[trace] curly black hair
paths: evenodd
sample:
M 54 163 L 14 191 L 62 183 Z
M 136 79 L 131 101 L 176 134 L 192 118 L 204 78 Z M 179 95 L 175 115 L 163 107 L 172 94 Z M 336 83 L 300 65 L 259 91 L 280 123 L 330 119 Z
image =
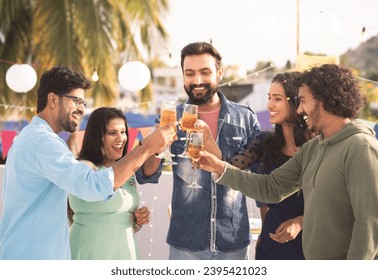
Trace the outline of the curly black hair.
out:
M 355 119 L 358 117 L 361 108 L 365 101 L 364 97 L 360 94 L 360 84 L 358 79 L 353 74 L 352 69 L 343 65 L 325 64 L 320 66 L 316 66 L 308 70 L 304 71 L 302 75 L 296 79 L 296 83 L 298 86 L 307 85 L 310 89 L 315 99 L 322 101 L 324 110 L 334 115 L 346 118 Z

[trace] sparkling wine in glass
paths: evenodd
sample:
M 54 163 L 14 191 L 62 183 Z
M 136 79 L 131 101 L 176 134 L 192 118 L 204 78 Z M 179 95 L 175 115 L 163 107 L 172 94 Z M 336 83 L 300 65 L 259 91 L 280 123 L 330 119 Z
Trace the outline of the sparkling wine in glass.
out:
M 203 137 L 203 133 L 191 132 L 189 135 L 187 154 L 195 163 L 194 165 L 193 163 L 192 174 L 192 181 L 190 185 L 187 185 L 188 188 L 195 188 L 193 189 L 203 188 L 196 181 L 196 163 L 199 161 L 200 157 L 200 151 L 204 151 Z
M 163 126 L 173 123 L 177 120 L 176 109 L 176 102 L 174 101 L 163 101 L 162 103 L 160 117 L 160 125 Z M 167 145 L 164 149 L 162 153 L 161 153 L 156 157 L 164 159 L 164 161 L 163 165 L 173 165 L 178 164 L 171 159 L 175 156 L 175 155 L 171 153 L 170 145 Z
M 197 122 L 198 118 L 198 107 L 197 105 L 189 104 L 185 104 L 182 118 L 181 119 L 180 125 L 182 130 L 186 132 L 184 151 L 180 154 L 177 156 L 184 158 L 188 158 L 187 152 L 188 144 L 188 135 L 195 129 L 194 124 Z

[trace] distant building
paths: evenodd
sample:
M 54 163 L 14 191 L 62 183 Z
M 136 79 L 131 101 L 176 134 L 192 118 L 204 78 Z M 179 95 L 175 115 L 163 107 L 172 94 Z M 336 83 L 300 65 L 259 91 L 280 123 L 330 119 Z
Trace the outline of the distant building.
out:
M 153 69 L 153 79 L 152 77 L 154 96 L 154 102 L 157 108 L 160 108 L 160 105 L 163 100 L 175 100 L 179 103 L 183 103 L 187 99 L 187 95 L 184 89 L 183 82 L 182 71 L 180 67 L 164 67 L 160 68 Z
M 269 131 L 272 127 L 269 120 L 269 112 L 266 107 L 268 95 L 268 93 L 272 79 L 276 73 L 273 71 L 268 71 L 255 75 L 252 73 L 247 73 L 247 79 L 241 79 L 235 82 L 229 84 L 226 82 L 220 86 L 220 90 L 231 100 L 237 103 L 245 105 L 251 108 L 257 115 L 262 128 Z

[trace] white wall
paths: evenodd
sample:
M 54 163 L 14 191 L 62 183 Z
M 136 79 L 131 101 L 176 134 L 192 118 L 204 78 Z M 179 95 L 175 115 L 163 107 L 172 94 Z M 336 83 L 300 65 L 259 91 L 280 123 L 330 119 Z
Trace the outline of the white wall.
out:
M 145 184 L 141 185 L 137 184 L 137 188 L 140 196 L 140 207 L 145 206 L 149 208 L 152 213 L 151 214 L 150 224 L 145 226 L 136 234 L 139 242 L 140 252 L 142 259 L 159 260 L 164 260 L 168 259 L 168 246 L 166 242 L 166 237 L 169 225 L 169 216 L 168 208 L 171 200 L 173 181 L 173 177 L 171 172 L 163 172 L 163 173 L 159 180 L 159 184 Z

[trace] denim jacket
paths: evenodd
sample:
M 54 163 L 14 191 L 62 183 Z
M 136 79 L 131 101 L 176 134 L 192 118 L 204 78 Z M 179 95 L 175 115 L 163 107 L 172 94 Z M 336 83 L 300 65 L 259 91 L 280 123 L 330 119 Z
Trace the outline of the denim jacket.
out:
M 215 251 L 228 252 L 242 249 L 250 244 L 250 230 L 245 196 L 239 192 L 225 186 L 216 183 L 212 180 L 211 173 L 198 169 L 196 173 L 197 183 L 204 187 L 199 189 L 185 188 L 192 180 L 192 166 L 189 159 L 175 157 L 172 159 L 179 164 L 172 166 L 173 172 L 172 213 L 167 239 L 168 244 L 180 249 L 194 251 L 200 251 L 208 249 Z M 221 108 L 219 116 L 217 142 L 226 161 L 236 154 L 242 152 L 250 141 L 261 131 L 256 115 L 250 108 L 228 101 L 224 95 L 218 91 L 221 102 Z M 159 169 L 156 173 L 149 177 L 144 176 L 142 168 L 137 171 L 136 176 L 139 183 L 157 183 L 161 174 L 161 164 Z M 183 152 L 185 135 L 183 131 L 178 130 L 178 141 L 173 142 L 171 149 L 172 153 L 177 155 Z M 182 116 L 184 103 L 176 107 L 178 120 Z

